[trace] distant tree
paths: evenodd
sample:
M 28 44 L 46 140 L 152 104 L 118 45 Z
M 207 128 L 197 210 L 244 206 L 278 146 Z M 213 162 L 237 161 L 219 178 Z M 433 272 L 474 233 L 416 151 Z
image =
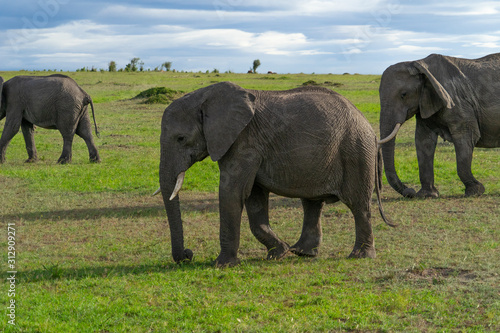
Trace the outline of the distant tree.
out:
M 253 61 L 253 73 L 257 73 L 257 69 L 261 64 L 260 60 L 258 59 L 257 59 Z
M 116 63 L 115 61 L 111 61 L 109 64 L 108 68 L 109 70 L 109 72 L 116 72 L 117 68 Z
M 166 71 L 170 71 L 171 70 L 172 62 L 168 61 L 166 63 L 165 61 L 162 65 L 162 68 L 165 68 Z
M 143 68 L 144 62 L 141 61 L 140 58 L 136 57 L 131 60 L 129 64 L 126 65 L 125 70 L 127 72 L 135 72 L 138 70 L 138 66 L 141 66 L 139 67 Z

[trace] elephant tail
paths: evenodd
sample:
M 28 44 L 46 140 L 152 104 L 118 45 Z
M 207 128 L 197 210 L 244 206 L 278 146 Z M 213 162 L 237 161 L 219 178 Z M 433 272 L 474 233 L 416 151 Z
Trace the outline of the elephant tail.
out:
M 94 120 L 95 132 L 97 137 L 100 138 L 100 132 L 98 131 L 95 116 L 94 107 L 92 99 L 89 95 L 87 95 L 87 99 L 86 103 L 89 104 L 90 104 L 92 112 L 93 120 Z
M 385 215 L 382 205 L 381 199 L 382 179 L 382 155 L 381 151 L 378 145 L 377 152 L 376 160 L 375 181 L 375 187 L 379 211 L 382 218 L 386 224 L 392 227 L 396 227 L 397 225 L 389 221 L 389 220 Z

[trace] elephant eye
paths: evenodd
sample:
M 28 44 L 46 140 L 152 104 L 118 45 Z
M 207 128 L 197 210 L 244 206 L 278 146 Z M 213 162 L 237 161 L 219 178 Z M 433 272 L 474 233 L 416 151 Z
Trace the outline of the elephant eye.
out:
M 178 136 L 177 139 L 178 144 L 179 143 L 183 143 L 185 141 L 185 137 L 183 136 Z
M 406 97 L 407 93 L 406 92 L 402 92 L 404 93 L 401 93 L 401 99 L 404 99 Z

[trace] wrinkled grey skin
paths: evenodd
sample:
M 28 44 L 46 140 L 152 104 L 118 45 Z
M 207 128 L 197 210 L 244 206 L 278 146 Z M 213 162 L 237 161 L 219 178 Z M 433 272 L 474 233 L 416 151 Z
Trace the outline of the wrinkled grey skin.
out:
M 84 139 L 87 145 L 91 162 L 99 162 L 100 158 L 93 140 L 90 118 L 86 106 L 90 104 L 94 115 L 93 104 L 91 98 L 84 90 L 80 88 L 74 80 L 64 75 L 55 74 L 50 76 L 41 77 L 31 76 L 17 76 L 5 82 L 0 76 L 0 119 L 6 118 L 4 129 L 0 141 L 0 164 L 5 161 L 6 148 L 16 133 L 22 129 L 28 155 L 26 162 L 34 162 L 38 159 L 34 139 L 34 126 L 50 129 L 59 129 L 64 141 L 63 150 L 58 162 L 62 164 L 70 162 L 72 157 L 72 142 L 75 134 Z
M 343 202 L 349 207 L 355 218 L 356 241 L 350 257 L 375 257 L 374 241 L 370 219 L 370 203 L 375 183 L 377 162 L 377 141 L 373 129 L 361 113 L 345 98 L 331 90 L 320 88 L 300 88 L 287 91 L 264 91 L 246 90 L 229 82 L 222 82 L 195 91 L 173 102 L 164 112 L 161 128 L 160 186 L 170 226 L 173 258 L 175 262 L 193 259 L 193 252 L 184 247 L 183 230 L 178 195 L 170 200 L 178 175 L 208 156 L 218 162 L 220 170 L 219 202 L 220 218 L 220 253 L 216 261 L 217 266 L 229 266 L 237 264 L 242 210 L 246 207 L 252 233 L 268 250 L 268 259 L 280 259 L 290 250 L 299 255 L 316 256 L 322 237 L 320 215 L 324 203 Z M 301 198 L 304 210 L 303 230 L 298 242 L 291 247 L 272 231 L 269 223 L 268 204 L 270 192 L 289 197 Z
M 433 54 L 424 59 L 416 61 L 398 63 L 386 69 L 382 76 L 380 88 L 381 113 L 380 120 L 380 134 L 382 138 L 389 135 L 397 123 L 401 124 L 416 115 L 416 125 L 415 140 L 421 185 L 421 190 L 417 193 L 411 188 L 407 188 L 398 177 L 394 165 L 395 138 L 382 146 L 385 170 L 388 181 L 395 190 L 404 196 L 411 197 L 438 197 L 439 193 L 434 184 L 433 160 L 438 136 L 453 143 L 455 148 L 458 174 L 465 187 L 465 196 L 480 195 L 485 191 L 484 186 L 472 175 L 471 166 L 474 147 L 492 148 L 500 146 L 500 54 L 493 54 L 479 59 L 469 60 Z

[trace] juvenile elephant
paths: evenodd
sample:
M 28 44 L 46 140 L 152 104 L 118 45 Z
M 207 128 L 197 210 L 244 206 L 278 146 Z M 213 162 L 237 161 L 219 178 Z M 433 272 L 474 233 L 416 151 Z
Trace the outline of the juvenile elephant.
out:
M 247 90 L 229 82 L 222 82 L 194 91 L 173 102 L 164 112 L 161 127 L 160 187 L 170 226 L 173 259 L 177 262 L 193 259 L 192 251 L 184 248 L 183 229 L 178 195 L 187 168 L 210 155 L 214 161 L 218 161 L 220 172 L 219 198 L 221 251 L 216 261 L 217 266 L 234 265 L 238 263 L 237 253 L 239 246 L 242 209 L 246 206 L 251 232 L 268 250 L 268 259 L 280 259 L 290 250 L 299 255 L 316 256 L 322 237 L 320 214 L 325 202 L 332 203 L 340 200 L 348 206 L 354 215 L 356 236 L 355 245 L 350 257 L 375 257 L 374 241 L 370 219 L 370 203 L 378 171 L 377 139 L 370 125 L 359 110 L 341 95 L 324 88 L 301 88 L 285 91 L 263 91 Z M 291 247 L 272 231 L 269 223 L 268 202 L 270 192 L 289 197 L 301 198 L 304 211 L 303 229 L 299 241 Z
M 34 140 L 34 126 L 50 129 L 59 129 L 64 141 L 63 150 L 58 162 L 62 164 L 70 162 L 72 157 L 72 141 L 75 133 L 86 141 L 91 162 L 99 162 L 100 158 L 93 140 L 90 118 L 87 109 L 87 104 L 91 105 L 95 128 L 97 136 L 97 127 L 95 122 L 94 109 L 91 97 L 72 79 L 63 75 L 55 74 L 55 75 L 39 77 L 35 76 L 17 76 L 5 82 L 0 76 L 0 119 L 6 118 L 5 125 L 0 140 L 0 163 L 4 163 L 6 148 L 21 126 L 29 158 L 25 162 L 33 162 L 37 160 L 37 152 Z
M 380 131 L 382 137 L 388 137 L 392 130 L 394 137 L 400 125 L 412 117 L 416 116 L 415 146 L 416 146 L 421 188 L 417 194 L 412 188 L 407 188 L 400 180 L 396 172 L 394 164 L 395 138 L 382 145 L 385 170 L 388 181 L 395 190 L 404 196 L 411 197 L 438 197 L 439 193 L 434 184 L 433 160 L 438 136 L 453 143 L 455 148 L 458 174 L 465 187 L 465 196 L 480 195 L 485 191 L 484 186 L 474 178 L 471 168 L 474 147 L 492 148 L 500 146 L 500 53 L 473 60 L 456 58 L 433 54 L 421 60 L 394 64 L 383 72 L 379 91 L 381 104 Z

